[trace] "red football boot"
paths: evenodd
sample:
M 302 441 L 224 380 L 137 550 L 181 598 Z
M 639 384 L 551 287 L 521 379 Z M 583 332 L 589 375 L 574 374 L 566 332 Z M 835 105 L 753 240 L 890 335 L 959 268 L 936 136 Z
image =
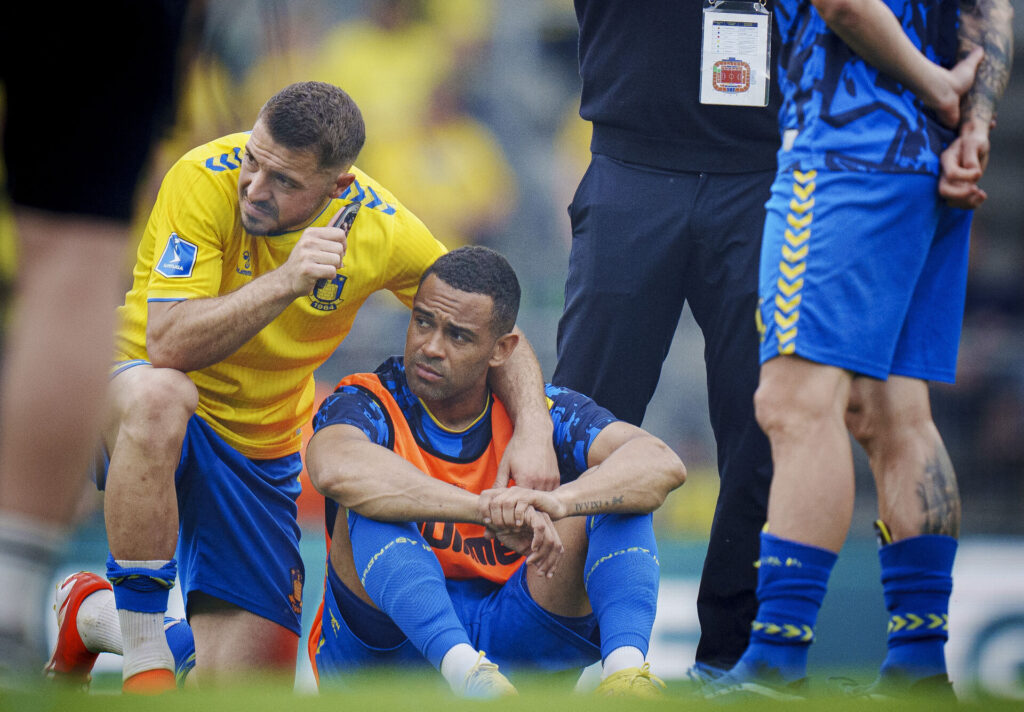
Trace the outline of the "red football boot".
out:
M 58 632 L 56 646 L 50 660 L 44 669 L 45 674 L 48 678 L 72 685 L 88 686 L 91 680 L 91 671 L 99 654 L 86 649 L 77 629 L 77 617 L 81 603 L 92 593 L 105 589 L 112 590 L 111 584 L 105 579 L 93 573 L 84 571 L 70 575 L 58 585 L 54 608 L 57 612 Z

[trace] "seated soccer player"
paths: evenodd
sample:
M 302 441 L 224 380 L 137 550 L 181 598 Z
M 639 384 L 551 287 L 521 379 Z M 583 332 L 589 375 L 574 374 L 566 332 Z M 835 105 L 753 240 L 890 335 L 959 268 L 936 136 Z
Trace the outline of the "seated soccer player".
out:
M 660 683 L 644 662 L 656 606 L 659 570 L 650 513 L 686 478 L 682 462 L 664 443 L 571 390 L 547 386 L 562 484 L 551 492 L 529 490 L 496 480 L 498 464 L 513 427 L 503 406 L 486 388 L 487 369 L 501 364 L 517 345 L 512 331 L 519 304 L 519 283 L 505 259 L 487 248 L 465 247 L 443 256 L 425 273 L 414 303 L 404 358 L 390 358 L 373 374 L 350 375 L 320 407 L 307 457 L 314 483 L 326 497 L 330 542 L 326 594 L 310 635 L 310 653 L 318 679 L 325 683 L 339 674 L 371 665 L 434 664 L 459 694 L 487 697 L 515 691 L 496 664 L 554 671 L 580 668 L 602 659 L 604 678 L 597 691 L 607 694 L 657 695 Z M 109 583 L 95 574 L 80 571 L 58 590 L 58 622 L 62 631 L 56 657 L 66 661 L 66 680 L 85 685 L 98 652 L 122 653 L 121 631 Z M 166 619 L 165 632 L 180 682 L 196 662 L 191 630 L 184 620 Z
M 501 670 L 569 671 L 603 660 L 600 693 L 656 696 L 663 685 L 644 662 L 656 607 L 659 571 L 651 514 L 686 477 L 681 460 L 659 439 L 614 417 L 587 397 L 567 389 L 547 386 L 562 484 L 549 493 L 496 482 L 497 466 L 512 429 L 503 405 L 487 388 L 487 370 L 503 362 L 516 347 L 515 322 L 521 292 L 514 272 L 502 256 L 483 247 L 465 247 L 442 256 L 424 273 L 413 307 L 403 358 L 391 357 L 374 372 L 345 377 L 317 413 L 306 460 L 313 483 L 326 498 L 329 554 L 325 595 L 308 643 L 318 681 L 325 685 L 347 672 L 377 665 L 434 665 L 457 694 L 487 698 L 516 692 Z

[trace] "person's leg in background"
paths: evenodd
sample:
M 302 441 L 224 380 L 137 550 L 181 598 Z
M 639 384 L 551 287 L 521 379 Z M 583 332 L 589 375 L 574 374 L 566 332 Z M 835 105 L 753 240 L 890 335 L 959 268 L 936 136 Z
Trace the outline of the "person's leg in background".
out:
M 121 290 L 117 277 L 122 271 L 127 229 L 121 222 L 18 209 L 17 216 L 22 245 L 13 321 L 5 336 L 0 407 L 0 590 L 0 636 L 6 665 L 18 661 L 42 663 L 45 658 L 45 626 L 40 602 L 52 600 L 45 594 L 85 484 L 85 472 L 96 444 L 105 400 L 106 370 L 112 351 L 115 307 Z
M 754 564 L 759 554 L 759 535 L 765 521 L 771 476 L 771 453 L 769 442 L 755 419 L 753 397 L 758 382 L 759 364 L 756 319 L 760 249 L 765 207 L 775 171 L 744 174 L 702 174 L 696 202 L 693 257 L 688 263 L 686 277 L 691 308 L 704 336 L 710 421 L 717 445 L 720 487 L 696 604 L 701 632 L 696 654 L 696 672 L 712 676 L 733 666 L 748 645 L 751 623 L 757 611 L 757 571 Z
M 689 175 L 632 166 L 595 154 L 569 209 L 573 227 L 573 241 L 565 290 L 565 308 L 558 327 L 558 361 L 551 382 L 586 394 L 621 419 L 639 426 L 660 377 L 662 364 L 670 348 L 683 304 L 682 256 L 675 244 L 685 221 L 686 189 L 678 183 Z M 641 211 L 621 197 L 624 186 L 635 191 L 660 210 Z
M 55 21 L 50 6 L 18 2 L 4 12 L 0 69 L 6 95 L 4 149 L 8 186 L 21 244 L 9 329 L 4 336 L 0 407 L 0 587 L 5 593 L 0 602 L 0 669 L 38 670 L 45 658 L 41 605 L 81 492 L 89 459 L 98 440 L 116 308 L 135 191 L 155 137 L 173 117 L 173 97 L 179 45 L 188 2 L 173 4 L 107 3 L 100 12 L 92 6 L 64 7 Z M 28 33 L 43 27 L 51 50 L 46 59 L 62 72 L 61 92 L 35 70 L 8 32 Z M 126 35 L 119 29 L 127 24 L 135 29 Z

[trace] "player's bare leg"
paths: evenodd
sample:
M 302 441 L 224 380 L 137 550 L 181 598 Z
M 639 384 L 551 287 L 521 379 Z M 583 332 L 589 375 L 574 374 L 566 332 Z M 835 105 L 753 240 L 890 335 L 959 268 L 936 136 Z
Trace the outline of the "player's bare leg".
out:
M 47 600 L 52 568 L 86 484 L 87 465 L 98 440 L 114 323 L 114 310 L 122 289 L 116 277 L 122 269 L 126 230 L 121 222 L 45 213 L 19 208 L 15 214 L 21 242 L 16 298 L 3 346 L 3 372 L 0 384 L 0 589 L 4 592 L 0 599 L 0 667 L 37 669 L 45 659 L 41 601 Z
M 942 534 L 955 537 L 959 535 L 961 507 L 955 473 L 950 459 L 931 415 L 927 384 L 922 380 L 893 376 L 885 382 L 863 378 L 854 381 L 847 421 L 851 431 L 867 452 L 878 492 L 879 513 L 894 541 L 924 534 Z
M 194 385 L 186 375 L 173 369 L 158 369 L 148 365 L 139 365 L 123 371 L 112 379 L 110 389 L 113 394 L 114 419 L 105 434 L 111 457 L 106 481 L 105 514 L 109 544 L 115 558 L 136 559 L 173 558 L 178 534 L 178 517 L 174 478 L 188 421 L 197 406 L 198 394 Z
M 178 516 L 174 477 L 187 425 L 197 405 L 198 393 L 190 378 L 178 371 L 139 365 L 119 373 L 111 381 L 113 416 L 105 436 L 111 456 L 106 483 L 105 516 L 111 557 L 107 572 L 114 584 L 124 643 L 124 676 L 126 689 L 170 689 L 173 685 L 174 661 L 162 632 L 167 592 L 177 575 L 173 559 L 178 533 Z
M 880 520 L 877 525 L 882 545 L 879 552 L 883 589 L 889 614 L 888 651 L 877 681 L 870 687 L 871 693 L 892 696 L 925 692 L 952 699 L 953 693 L 946 674 L 944 646 L 948 636 L 948 602 L 952 587 L 952 571 L 959 535 L 961 506 L 953 467 L 931 415 L 927 383 L 917 379 L 894 376 L 885 381 L 858 378 L 854 384 L 847 420 L 849 428 L 868 453 L 878 492 Z
M 578 617 L 590 614 L 592 610 L 583 582 L 585 561 L 588 541 L 585 530 L 586 517 L 568 517 L 554 523 L 565 550 L 556 569 L 550 578 L 532 566 L 528 567 L 526 575 L 527 586 L 531 596 L 535 602 L 547 611 L 561 616 Z
M 293 685 L 299 638 L 294 632 L 274 622 L 209 595 L 193 592 L 189 600 L 190 622 L 195 640 L 197 666 L 195 674 L 200 688 L 208 688 L 215 685 L 234 684 L 257 681 L 261 684 L 276 683 L 289 687 Z
M 839 552 L 848 531 L 854 500 L 854 484 L 852 456 L 844 415 L 849 397 L 851 377 L 846 371 L 792 356 L 781 356 L 763 363 L 760 383 L 755 398 L 758 421 L 771 443 L 774 468 L 768 511 L 769 532 L 776 536 Z
M 806 676 L 807 658 L 816 620 L 838 552 L 848 532 L 854 501 L 854 481 L 851 449 L 844 419 L 852 380 L 849 372 L 793 356 L 780 356 L 763 363 L 755 401 L 756 417 L 771 443 L 774 471 L 768 508 L 768 529 L 761 536 L 758 576 L 758 612 L 752 624 L 750 643 L 737 665 L 715 683 L 708 696 L 733 694 L 736 690 L 785 700 L 798 696 L 802 679 Z

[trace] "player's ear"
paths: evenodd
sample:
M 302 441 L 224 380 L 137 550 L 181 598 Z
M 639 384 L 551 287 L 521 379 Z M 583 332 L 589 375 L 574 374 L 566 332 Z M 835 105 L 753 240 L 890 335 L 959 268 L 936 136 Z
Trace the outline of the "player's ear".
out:
M 355 179 L 354 173 L 342 172 L 336 177 L 331 195 L 331 199 L 340 197 Z
M 504 364 L 512 354 L 519 342 L 519 333 L 509 332 L 497 339 L 493 348 L 492 355 L 488 363 L 491 368 L 498 367 Z

